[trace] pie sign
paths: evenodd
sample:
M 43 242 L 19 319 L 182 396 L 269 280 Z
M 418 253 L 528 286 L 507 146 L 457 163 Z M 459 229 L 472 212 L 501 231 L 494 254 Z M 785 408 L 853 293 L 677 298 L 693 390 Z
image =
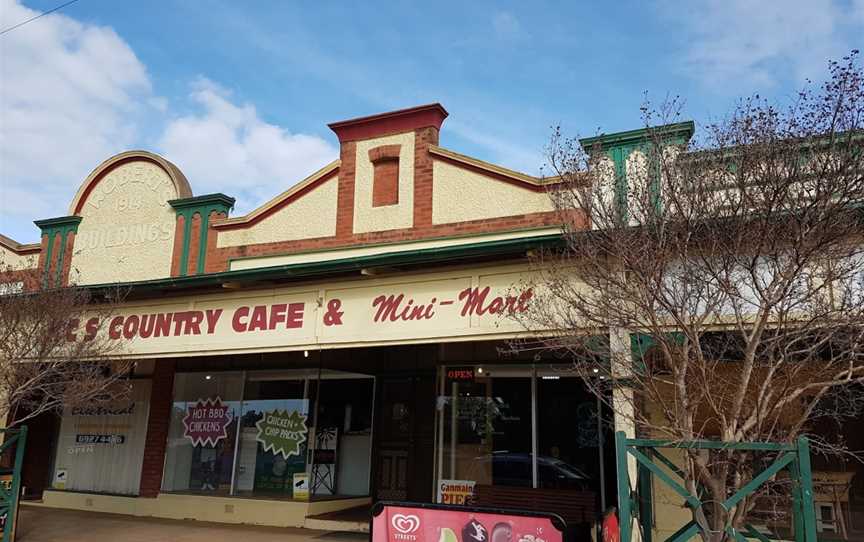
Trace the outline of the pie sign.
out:
M 194 446 L 205 445 L 215 446 L 221 440 L 227 438 L 227 427 L 233 419 L 230 407 L 222 402 L 218 396 L 214 398 L 200 399 L 194 404 L 187 407 L 187 411 L 183 420 L 184 430 L 184 437 L 189 439 Z

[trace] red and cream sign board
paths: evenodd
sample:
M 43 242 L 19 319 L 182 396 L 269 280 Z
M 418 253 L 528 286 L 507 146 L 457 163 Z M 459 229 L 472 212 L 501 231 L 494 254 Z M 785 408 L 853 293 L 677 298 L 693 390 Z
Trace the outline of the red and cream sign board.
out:
M 134 356 L 180 355 L 186 353 L 279 350 L 383 343 L 414 342 L 432 339 L 451 340 L 482 335 L 512 335 L 525 330 L 512 314 L 527 311 L 536 297 L 534 290 L 524 284 L 522 273 L 507 270 L 475 274 L 468 272 L 392 280 L 357 281 L 320 287 L 292 288 L 201 296 L 184 303 L 173 303 L 127 306 L 105 321 L 94 318 L 84 318 L 74 323 L 69 339 L 84 340 L 98 333 L 106 333 L 110 339 L 122 343 L 124 352 Z

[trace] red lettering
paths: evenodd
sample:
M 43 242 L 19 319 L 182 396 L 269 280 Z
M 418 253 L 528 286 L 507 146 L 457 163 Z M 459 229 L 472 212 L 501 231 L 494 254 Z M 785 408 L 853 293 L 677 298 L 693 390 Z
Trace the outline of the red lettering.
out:
M 397 319 L 396 312 L 405 296 L 402 293 L 397 296 L 391 295 L 387 296 L 381 295 L 375 298 L 372 303 L 373 308 L 378 307 L 373 321 L 378 322 L 386 320 L 394 321 Z
M 121 328 L 124 320 L 122 316 L 115 316 L 109 325 L 109 337 L 114 340 L 122 338 L 121 337 L 122 332 Z
M 204 315 L 202 311 L 189 311 L 188 314 L 189 316 L 187 322 L 185 334 L 191 334 L 200 335 L 200 325 L 204 319 Z
M 221 316 L 223 309 L 209 309 L 205 311 L 207 323 L 207 334 L 213 334 L 218 321 Z
M 464 302 L 461 313 L 461 316 L 473 315 L 474 314 L 481 315 L 486 312 L 483 306 L 486 297 L 491 289 L 488 286 L 481 290 L 478 288 L 467 288 L 460 292 L 458 299 Z
M 184 325 L 187 321 L 191 313 L 183 311 L 185 312 L 174 312 L 173 317 L 174 327 L 173 336 L 179 336 L 183 331 Z
M 152 335 L 154 328 L 156 318 L 156 314 L 150 314 L 146 315 L 142 315 L 138 332 L 140 337 L 144 338 L 148 338 Z
M 172 317 L 172 313 L 159 313 L 155 315 L 154 333 L 154 337 L 170 336 L 170 332 Z
M 242 333 L 247 330 L 247 323 L 240 319 L 246 318 L 249 313 L 249 307 L 243 306 L 236 309 L 232 318 L 232 327 L 235 332 Z
M 286 328 L 299 328 L 303 326 L 304 307 L 304 303 L 292 303 L 288 305 L 288 312 L 286 322 Z
M 123 325 L 123 336 L 127 339 L 132 339 L 138 331 L 139 321 L 139 317 L 136 315 L 130 315 L 126 320 Z
M 430 301 L 425 310 L 423 314 L 423 319 L 431 319 L 434 315 L 434 309 L 437 299 L 433 297 Z
M 94 317 L 89 319 L 85 325 L 85 329 L 86 331 L 84 339 L 86 341 L 92 340 L 96 337 L 98 330 L 99 319 L 96 317 Z
M 273 330 L 279 322 L 285 321 L 287 305 L 285 304 L 276 304 L 271 306 L 268 329 Z
M 533 297 L 533 292 L 530 288 L 521 293 L 518 297 L 508 296 L 498 296 L 491 299 L 486 306 L 486 300 L 490 291 L 490 286 L 482 289 L 478 288 L 467 288 L 460 292 L 458 299 L 464 302 L 461 312 L 461 316 L 474 315 L 482 315 L 486 313 L 497 314 L 519 312 L 525 312 L 528 308 L 528 302 Z
M 267 330 L 267 307 L 263 305 L 254 306 L 247 331 Z

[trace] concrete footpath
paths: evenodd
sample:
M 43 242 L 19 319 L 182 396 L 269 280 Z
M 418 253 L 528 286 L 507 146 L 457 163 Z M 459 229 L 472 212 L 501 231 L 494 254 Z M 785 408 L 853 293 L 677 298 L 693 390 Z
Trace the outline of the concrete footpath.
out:
M 109 542 L 113 541 L 130 542 L 307 542 L 363 542 L 369 539 L 369 534 L 333 532 L 293 528 L 281 528 L 229 525 L 191 521 L 147 518 L 109 514 L 52 509 L 44 507 L 21 505 L 17 542 Z

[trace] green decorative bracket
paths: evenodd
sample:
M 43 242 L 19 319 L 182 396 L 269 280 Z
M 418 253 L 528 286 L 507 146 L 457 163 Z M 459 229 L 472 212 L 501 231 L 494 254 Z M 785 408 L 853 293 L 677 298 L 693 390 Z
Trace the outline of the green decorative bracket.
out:
M 62 272 L 68 236 L 69 233 L 76 233 L 82 217 L 78 216 L 67 216 L 55 218 L 33 221 L 41 230 L 43 236 L 47 236 L 47 241 L 42 281 L 45 288 L 61 287 Z M 61 240 L 53 277 L 50 272 L 53 262 L 53 251 L 54 241 L 59 234 Z
M 195 214 L 200 216 L 201 232 L 199 237 L 198 258 L 195 274 L 204 274 L 209 220 L 211 212 L 227 213 L 234 207 L 235 199 L 221 193 L 216 193 L 188 198 L 171 200 L 168 202 L 175 210 L 178 217 L 182 216 L 184 220 L 183 239 L 180 267 L 180 276 L 186 276 L 189 261 L 192 226 L 192 221 Z

